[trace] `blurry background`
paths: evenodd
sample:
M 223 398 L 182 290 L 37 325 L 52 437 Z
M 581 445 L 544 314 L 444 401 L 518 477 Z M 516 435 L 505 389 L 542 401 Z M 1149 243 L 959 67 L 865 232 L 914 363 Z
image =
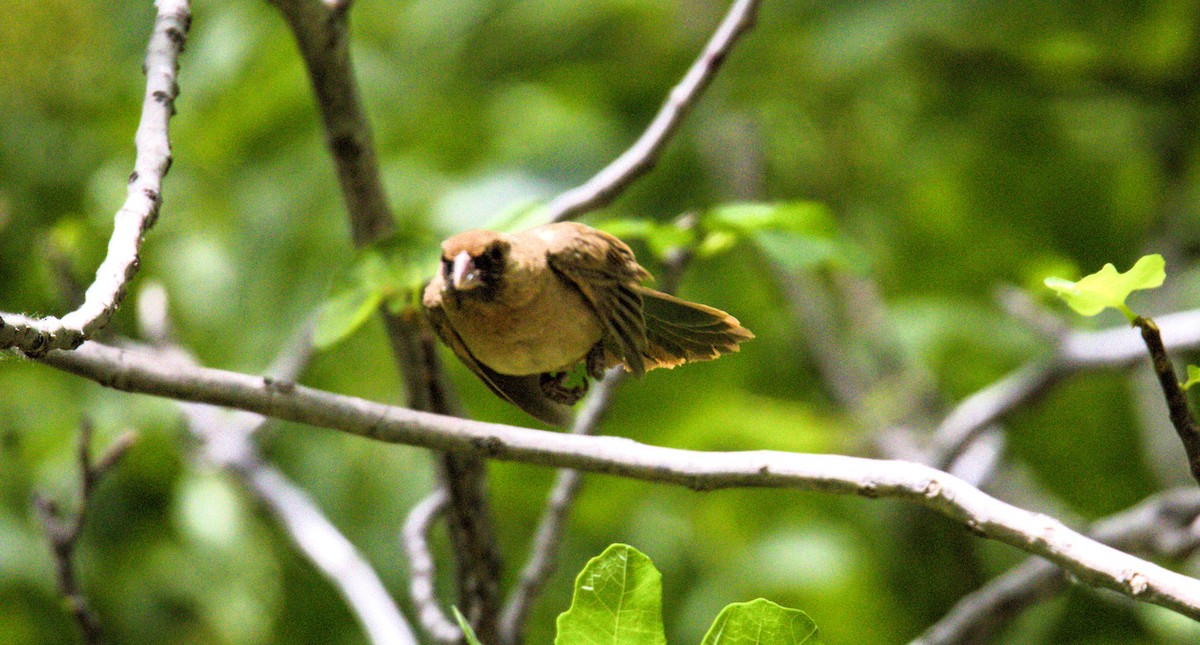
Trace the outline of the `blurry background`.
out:
M 622 389 L 603 432 L 656 444 L 706 450 L 773 449 L 877 455 L 878 438 L 899 423 L 927 434 L 950 405 L 1047 350 L 1043 340 L 996 305 L 997 286 L 1037 287 L 1049 269 L 1069 277 L 1112 261 L 1123 271 L 1145 251 L 1167 256 L 1168 288 L 1133 300 L 1146 315 L 1193 307 L 1197 301 L 1197 149 L 1200 120 L 1200 5 L 1193 2 L 814 2 L 766 0 L 756 29 L 739 46 L 652 173 L 592 220 L 658 219 L 741 200 L 813 200 L 827 205 L 841 235 L 861 252 L 855 268 L 782 269 L 747 244 L 693 263 L 680 294 L 730 311 L 759 336 L 736 357 L 651 375 Z M 357 1 L 351 14 L 357 73 L 373 123 L 387 189 L 404 227 L 441 236 L 488 221 L 507 205 L 551 196 L 586 179 L 636 138 L 728 7 L 712 0 Z M 97 493 L 77 563 L 90 601 L 115 642 L 248 643 L 362 642 L 361 632 L 338 596 L 246 494 L 222 475 L 198 466 L 174 403 L 114 392 L 48 368 L 9 357 L 0 360 L 0 643 L 58 643 L 75 638 L 54 586 L 53 564 L 29 503 L 37 489 L 68 503 L 76 479 L 74 440 L 83 415 L 95 421 L 98 447 L 130 427 L 141 439 Z M 162 217 L 148 236 L 134 291 L 108 333 L 134 336 L 136 288 L 153 280 L 164 284 L 180 340 L 208 366 L 260 374 L 354 259 L 343 209 L 301 61 L 278 13 L 262 1 L 200 0 L 184 57 Z M 830 644 L 905 643 L 962 596 L 1022 556 L 903 503 L 750 489 L 707 493 L 588 475 L 553 578 L 533 615 L 528 643 L 549 643 L 578 569 L 611 542 L 627 542 L 647 553 L 664 573 L 666 627 L 672 643 L 698 642 L 721 606 L 762 596 L 810 612 Z M 0 0 L 0 309 L 60 315 L 72 308 L 101 258 L 128 176 L 144 81 L 139 69 L 153 17 L 149 3 Z M 1170 430 L 1151 380 L 1116 371 L 1073 378 L 1008 422 L 1005 462 L 989 491 L 1079 526 L 1187 478 L 1180 449 L 1155 438 Z M 407 604 L 397 531 L 408 509 L 430 489 L 430 458 L 422 451 L 276 423 L 259 438 L 266 456 L 313 495 L 331 519 L 370 559 L 399 600 Z M 1194 643 L 1196 626 L 1156 608 L 1077 589 L 1024 615 L 1004 637 L 1011 643 Z M 317 355 L 301 380 L 306 385 L 387 402 L 404 400 L 383 331 L 375 319 L 346 341 Z M 520 563 L 553 473 L 539 467 L 493 464 L 492 497 L 510 575 Z M 466 404 L 477 418 L 529 425 L 450 359 L 446 362 Z M 832 342 L 853 386 L 839 389 L 821 375 L 819 345 Z M 835 312 L 830 327 L 812 326 L 826 309 Z M 1120 325 L 1105 316 L 1072 325 Z M 445 539 L 435 539 L 446 575 Z

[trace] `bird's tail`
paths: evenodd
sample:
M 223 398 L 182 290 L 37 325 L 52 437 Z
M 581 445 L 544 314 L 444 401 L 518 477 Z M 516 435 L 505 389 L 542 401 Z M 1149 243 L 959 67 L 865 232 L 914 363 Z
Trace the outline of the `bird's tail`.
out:
M 647 340 L 645 369 L 670 368 L 688 362 L 712 360 L 726 353 L 739 351 L 739 343 L 754 338 L 754 334 L 742 326 L 737 319 L 725 312 L 705 305 L 684 300 L 649 288 L 641 287 L 639 291 L 642 298 Z

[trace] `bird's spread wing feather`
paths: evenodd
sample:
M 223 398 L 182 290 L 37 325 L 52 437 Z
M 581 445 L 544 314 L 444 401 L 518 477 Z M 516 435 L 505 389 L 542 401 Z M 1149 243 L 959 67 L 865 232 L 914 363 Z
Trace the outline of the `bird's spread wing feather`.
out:
M 683 300 L 642 286 L 640 291 L 644 301 L 644 311 L 648 341 L 648 369 L 659 367 L 671 368 L 686 362 L 713 360 L 722 354 L 739 351 L 739 344 L 754 337 L 752 333 L 740 325 L 736 318 L 724 312 L 709 306 Z
M 622 242 L 609 234 L 577 224 L 577 230 L 570 236 L 560 236 L 548 244 L 547 257 L 549 266 L 559 277 L 579 291 L 606 328 L 606 348 L 613 352 L 633 373 L 639 376 L 645 372 L 644 359 L 647 348 L 645 322 L 642 311 L 643 303 L 639 289 L 641 281 L 650 278 L 649 273 L 637 263 L 631 250 Z
M 564 427 L 571 417 L 570 408 L 550 401 L 543 392 L 538 375 L 526 376 L 515 376 L 499 374 L 478 361 L 471 353 L 448 319 L 440 303 L 432 303 L 427 300 L 425 309 L 432 327 L 445 344 L 450 347 L 460 360 L 474 373 L 498 396 L 512 403 L 532 416 L 552 426 Z

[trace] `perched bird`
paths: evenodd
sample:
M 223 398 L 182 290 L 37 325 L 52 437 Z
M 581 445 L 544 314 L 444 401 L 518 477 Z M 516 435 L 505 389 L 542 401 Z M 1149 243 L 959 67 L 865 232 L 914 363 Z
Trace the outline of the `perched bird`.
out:
M 599 378 L 607 368 L 619 365 L 638 376 L 651 369 L 676 366 L 686 362 L 710 360 L 739 349 L 739 343 L 755 337 L 731 315 L 706 305 L 689 302 L 640 285 L 652 275 L 638 264 L 630 248 L 614 236 L 579 223 L 565 222 L 545 225 L 512 234 L 481 230 L 466 231 L 443 241 L 440 269 L 425 289 L 422 301 L 433 328 L 447 345 L 493 392 L 549 425 L 562 425 L 569 417 L 568 408 L 586 392 L 586 376 L 581 386 L 568 386 L 566 380 L 575 367 L 584 363 L 588 377 Z

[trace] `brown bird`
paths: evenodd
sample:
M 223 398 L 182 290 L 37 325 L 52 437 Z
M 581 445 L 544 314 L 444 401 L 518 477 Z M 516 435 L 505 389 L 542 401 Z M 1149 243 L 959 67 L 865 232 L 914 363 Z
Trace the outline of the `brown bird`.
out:
M 568 222 L 545 225 L 513 234 L 473 229 L 443 241 L 440 269 L 424 290 L 423 302 L 431 324 L 443 341 L 493 392 L 549 425 L 563 425 L 569 417 L 568 405 L 575 403 L 586 391 L 586 377 L 582 386 L 567 387 L 566 378 L 582 362 L 591 378 L 600 378 L 605 369 L 619 365 L 638 376 L 651 369 L 714 359 L 722 354 L 739 350 L 739 343 L 755 337 L 731 315 L 706 305 L 689 302 L 640 285 L 652 275 L 638 264 L 630 247 L 612 235 L 578 223 Z

